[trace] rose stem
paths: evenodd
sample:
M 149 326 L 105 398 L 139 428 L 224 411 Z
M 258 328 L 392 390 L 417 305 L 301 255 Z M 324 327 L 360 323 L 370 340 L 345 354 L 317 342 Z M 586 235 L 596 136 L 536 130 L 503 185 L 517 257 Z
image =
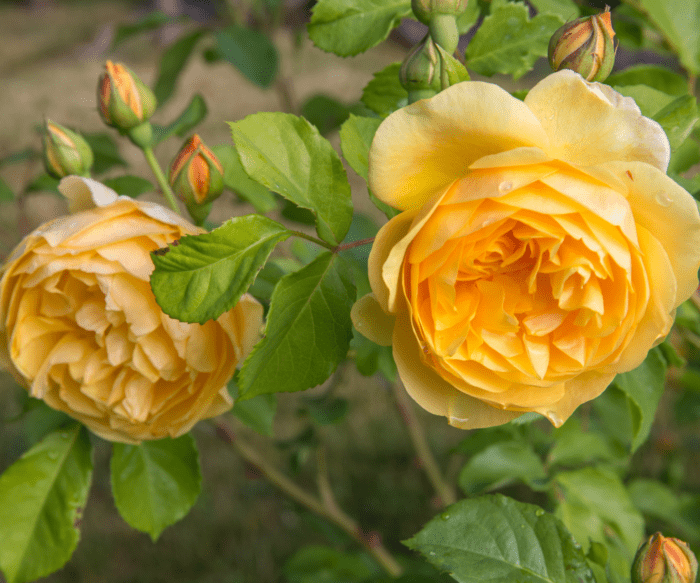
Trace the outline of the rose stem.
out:
M 143 148 L 144 155 L 165 197 L 173 211 L 180 215 L 180 211 L 176 202 L 174 194 L 163 173 L 156 159 L 152 148 L 150 146 Z
M 400 386 L 400 382 L 394 382 L 393 388 L 400 413 L 408 429 L 410 437 L 422 466 L 430 482 L 440 498 L 443 506 L 451 505 L 457 501 L 457 496 L 453 487 L 445 481 L 435 458 L 428 444 L 424 428 L 416 415 L 411 401 L 404 388 Z
M 291 231 L 292 235 L 308 240 L 326 248 L 331 251 L 335 251 L 336 247 L 326 242 L 312 236 L 306 235 L 305 233 L 298 231 Z
M 325 478 L 321 475 L 325 469 L 320 468 L 319 479 L 319 485 L 323 493 L 323 500 L 318 499 L 303 490 L 266 460 L 262 455 L 249 445 L 241 441 L 226 422 L 220 419 L 216 423 L 217 435 L 224 441 L 232 446 L 244 460 L 259 469 L 268 480 L 288 496 L 306 508 L 335 524 L 366 549 L 366 550 L 383 568 L 391 577 L 399 577 L 404 570 L 381 543 L 374 539 L 363 536 L 362 531 L 357 523 L 340 509 L 330 493 L 330 486 Z
M 336 248 L 336 252 L 340 252 L 349 249 L 364 245 L 371 244 L 376 238 L 373 237 L 369 238 L 356 241 L 342 245 L 340 245 Z

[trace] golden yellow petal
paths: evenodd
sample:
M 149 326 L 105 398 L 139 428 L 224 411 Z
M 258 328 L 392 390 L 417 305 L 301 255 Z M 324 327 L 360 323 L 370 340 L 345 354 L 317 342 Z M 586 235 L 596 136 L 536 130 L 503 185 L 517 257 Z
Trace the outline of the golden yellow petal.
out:
M 369 184 L 372 191 L 378 198 L 391 206 L 404 210 L 417 210 L 427 203 L 437 191 L 443 190 L 456 180 L 465 176 L 470 165 L 483 157 L 522 147 L 538 147 L 547 152 L 548 139 L 540 124 L 525 104 L 495 85 L 481 82 L 464 82 L 452 86 L 432 98 L 416 102 L 393 113 L 382 122 L 375 135 L 369 154 Z
M 612 160 L 648 162 L 665 173 L 670 157 L 670 147 L 664 131 L 658 123 L 642 116 L 632 99 L 623 97 L 610 88 L 597 83 L 588 83 L 578 74 L 568 70 L 563 70 L 546 77 L 531 89 L 523 102 L 540 122 L 550 141 L 549 147 L 542 149 L 550 156 L 581 166 L 595 166 Z

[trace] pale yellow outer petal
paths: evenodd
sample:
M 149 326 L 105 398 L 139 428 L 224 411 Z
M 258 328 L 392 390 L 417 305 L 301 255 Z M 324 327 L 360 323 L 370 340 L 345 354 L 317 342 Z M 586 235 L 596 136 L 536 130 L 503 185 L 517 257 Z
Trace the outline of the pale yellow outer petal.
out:
M 521 147 L 537 147 L 547 152 L 548 138 L 539 122 L 525 104 L 494 84 L 468 81 L 451 86 L 433 98 L 416 102 L 393 113 L 382 122 L 375 135 L 369 155 L 369 185 L 375 195 L 389 205 L 402 210 L 414 210 L 420 208 L 438 191 L 446 188 L 454 181 L 465 176 L 470 165 L 482 157 Z
M 698 286 L 697 272 L 700 265 L 700 216 L 695 199 L 686 191 L 662 172 L 650 165 L 639 162 L 609 162 L 601 166 L 616 173 L 629 189 L 628 200 L 637 224 L 647 229 L 652 236 L 657 239 L 668 255 L 676 280 L 676 290 L 675 307 L 690 297 Z
M 395 316 L 385 313 L 373 293 L 369 293 L 356 301 L 351 310 L 351 319 L 356 330 L 364 336 L 381 346 L 390 346 L 392 343 L 392 337 L 395 320 Z
M 611 160 L 646 162 L 665 172 L 670 158 L 670 146 L 664 131 L 658 123 L 641 115 L 639 109 L 631 98 L 624 97 L 607 86 L 586 82 L 579 74 L 569 70 L 563 70 L 546 77 L 530 90 L 524 102 L 541 124 L 549 139 L 549 147 L 544 150 L 550 156 L 581 166 L 595 166 Z
M 68 201 L 69 212 L 73 213 L 93 208 L 96 206 L 105 206 L 112 203 L 118 199 L 118 194 L 112 189 L 90 178 L 71 175 L 63 178 L 58 185 L 59 191 Z

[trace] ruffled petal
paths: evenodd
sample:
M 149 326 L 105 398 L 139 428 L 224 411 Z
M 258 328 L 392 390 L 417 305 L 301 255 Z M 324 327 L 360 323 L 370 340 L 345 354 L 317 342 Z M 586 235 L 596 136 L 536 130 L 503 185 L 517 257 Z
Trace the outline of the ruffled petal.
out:
M 607 86 L 596 83 L 588 83 L 578 74 L 569 70 L 563 70 L 546 77 L 530 90 L 524 102 L 541 124 L 549 138 L 549 148 L 544 151 L 549 155 L 576 165 L 593 166 L 612 160 L 646 162 L 665 172 L 670 159 L 670 146 L 664 131 L 658 123 L 643 116 L 633 99 L 622 96 Z
M 479 82 L 464 82 L 452 86 L 430 99 L 419 101 L 393 113 L 377 129 L 369 155 L 369 185 L 375 195 L 389 205 L 402 210 L 417 209 L 424 205 L 435 193 L 467 174 L 469 166 L 483 157 L 522 147 L 538 147 L 547 152 L 548 139 L 539 122 L 525 104 L 494 84 Z

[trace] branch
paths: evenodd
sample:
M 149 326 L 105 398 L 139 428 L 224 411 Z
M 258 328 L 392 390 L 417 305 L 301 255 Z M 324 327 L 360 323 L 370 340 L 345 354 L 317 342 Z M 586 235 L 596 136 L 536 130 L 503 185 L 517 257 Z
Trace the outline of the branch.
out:
M 398 577 L 404 570 L 382 544 L 376 535 L 367 537 L 356 522 L 341 510 L 330 493 L 330 485 L 325 475 L 325 459 L 323 466 L 319 465 L 319 486 L 323 495 L 322 500 L 310 495 L 283 474 L 251 446 L 236 437 L 231 427 L 220 417 L 216 422 L 216 432 L 219 437 L 234 448 L 244 460 L 256 467 L 274 485 L 288 496 L 306 508 L 335 524 L 361 545 L 384 569 L 391 577 Z

